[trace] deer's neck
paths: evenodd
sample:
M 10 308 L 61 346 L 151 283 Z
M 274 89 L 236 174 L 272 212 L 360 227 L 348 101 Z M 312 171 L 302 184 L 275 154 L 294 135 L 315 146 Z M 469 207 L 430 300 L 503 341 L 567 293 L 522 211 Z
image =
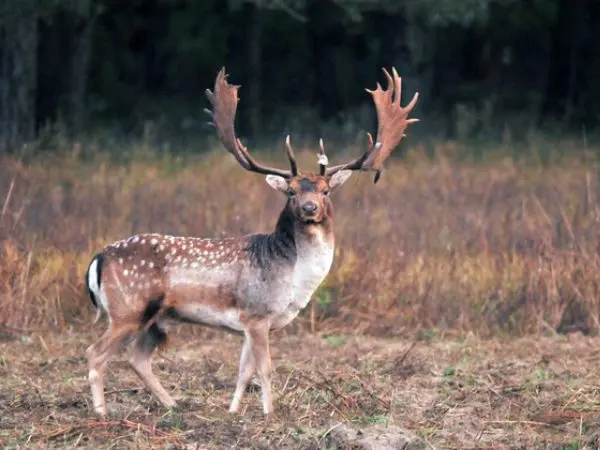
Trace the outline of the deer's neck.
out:
M 329 210 L 322 222 L 315 224 L 306 224 L 295 219 L 290 207 L 286 205 L 279 217 L 274 231 L 270 234 L 254 236 L 248 249 L 258 266 L 266 268 L 273 262 L 295 264 L 299 256 L 301 257 L 310 248 L 325 245 L 333 247 L 334 242 L 332 217 Z

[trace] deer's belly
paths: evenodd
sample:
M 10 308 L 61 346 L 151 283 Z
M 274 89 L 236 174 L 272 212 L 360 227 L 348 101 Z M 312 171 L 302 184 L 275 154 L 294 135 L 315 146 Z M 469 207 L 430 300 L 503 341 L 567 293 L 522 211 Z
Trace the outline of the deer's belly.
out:
M 239 310 L 232 308 L 222 309 L 209 305 L 201 303 L 192 303 L 194 302 L 176 306 L 172 314 L 173 318 L 184 321 L 193 323 L 226 328 L 235 331 L 243 331 L 245 327 L 241 319 Z

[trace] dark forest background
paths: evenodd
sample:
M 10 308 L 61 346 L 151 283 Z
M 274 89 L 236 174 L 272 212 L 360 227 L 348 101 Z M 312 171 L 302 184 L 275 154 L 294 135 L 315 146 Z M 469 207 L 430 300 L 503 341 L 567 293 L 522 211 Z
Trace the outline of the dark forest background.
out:
M 142 132 L 150 123 L 159 134 L 175 137 L 208 135 L 202 110 L 207 104 L 203 91 L 212 86 L 217 71 L 225 65 L 233 83 L 242 85 L 238 127 L 244 138 L 256 140 L 285 132 L 319 134 L 331 126 L 345 136 L 344 131 L 373 125 L 374 112 L 364 89 L 384 79 L 380 68 L 395 66 L 403 77 L 407 100 L 416 89 L 422 93 L 416 116 L 426 119 L 412 132 L 443 137 L 470 137 L 476 135 L 497 140 L 510 128 L 515 136 L 535 129 L 558 133 L 591 133 L 600 123 L 600 1 L 592 0 L 200 0 L 0 0 L 0 152 L 9 152 L 49 131 L 74 136 L 105 128 L 125 135 Z

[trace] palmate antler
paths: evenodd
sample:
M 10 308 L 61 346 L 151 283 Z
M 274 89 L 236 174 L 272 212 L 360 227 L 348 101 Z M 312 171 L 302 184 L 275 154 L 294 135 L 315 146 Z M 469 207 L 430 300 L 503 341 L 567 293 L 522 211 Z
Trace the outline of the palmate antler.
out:
M 408 125 L 420 120 L 407 117 L 418 101 L 418 91 L 406 107 L 400 106 L 401 94 L 401 78 L 393 67 L 391 75 L 383 68 L 389 86 L 384 91 L 378 82 L 375 90 L 366 89 L 372 96 L 376 108 L 378 124 L 377 139 L 374 143 L 372 135 L 368 132 L 369 142 L 367 150 L 359 157 L 347 163 L 329 167 L 322 139 L 320 145 L 318 160 L 321 175 L 329 177 L 341 170 L 368 171 L 375 171 L 375 184 L 379 179 L 383 169 L 383 164 L 404 136 L 404 132 Z M 284 170 L 262 165 L 255 160 L 236 136 L 234 126 L 235 117 L 237 108 L 239 86 L 228 84 L 224 67 L 219 72 L 215 81 L 214 92 L 207 89 L 206 94 L 213 108 L 204 110 L 213 118 L 211 124 L 216 128 L 220 140 L 224 146 L 236 159 L 241 166 L 249 171 L 264 174 L 278 175 L 288 179 L 298 175 L 298 169 L 288 134 L 285 143 L 285 148 L 292 170 Z
M 408 119 L 408 115 L 416 104 L 419 96 L 418 91 L 406 107 L 400 106 L 401 94 L 401 79 L 394 67 L 391 75 L 384 69 L 382 69 L 388 81 L 388 87 L 384 91 L 378 82 L 375 90 L 366 89 L 372 96 L 376 108 L 378 125 L 376 142 L 374 144 L 372 135 L 368 132 L 369 144 L 367 150 L 359 157 L 347 163 L 327 168 L 325 172 L 328 177 L 341 170 L 372 171 L 376 172 L 374 183 L 378 181 L 381 175 L 384 162 L 405 135 L 404 132 L 408 125 L 420 121 L 415 118 Z
M 240 86 L 229 84 L 226 79 L 227 75 L 224 66 L 219 72 L 215 80 L 214 93 L 207 88 L 205 92 L 213 108 L 212 110 L 204 109 L 213 118 L 211 123 L 216 129 L 220 140 L 228 152 L 232 154 L 243 168 L 249 171 L 264 174 L 269 174 L 281 176 L 288 179 L 298 174 L 298 168 L 290 142 L 289 134 L 286 139 L 285 147 L 291 168 L 291 170 L 283 170 L 263 165 L 257 162 L 250 154 L 247 149 L 236 136 L 234 126 L 235 117 L 237 108 L 238 97 L 237 93 Z

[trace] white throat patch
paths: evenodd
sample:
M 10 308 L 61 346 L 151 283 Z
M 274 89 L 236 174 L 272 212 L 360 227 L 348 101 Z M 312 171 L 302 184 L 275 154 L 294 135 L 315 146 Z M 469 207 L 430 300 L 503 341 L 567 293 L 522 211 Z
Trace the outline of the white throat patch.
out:
M 300 310 L 304 308 L 310 300 L 313 294 L 328 274 L 332 264 L 334 255 L 334 250 L 333 243 L 329 243 L 321 236 L 314 236 L 319 243 L 299 243 L 297 250 L 297 258 L 292 277 L 291 296 L 292 304 Z

